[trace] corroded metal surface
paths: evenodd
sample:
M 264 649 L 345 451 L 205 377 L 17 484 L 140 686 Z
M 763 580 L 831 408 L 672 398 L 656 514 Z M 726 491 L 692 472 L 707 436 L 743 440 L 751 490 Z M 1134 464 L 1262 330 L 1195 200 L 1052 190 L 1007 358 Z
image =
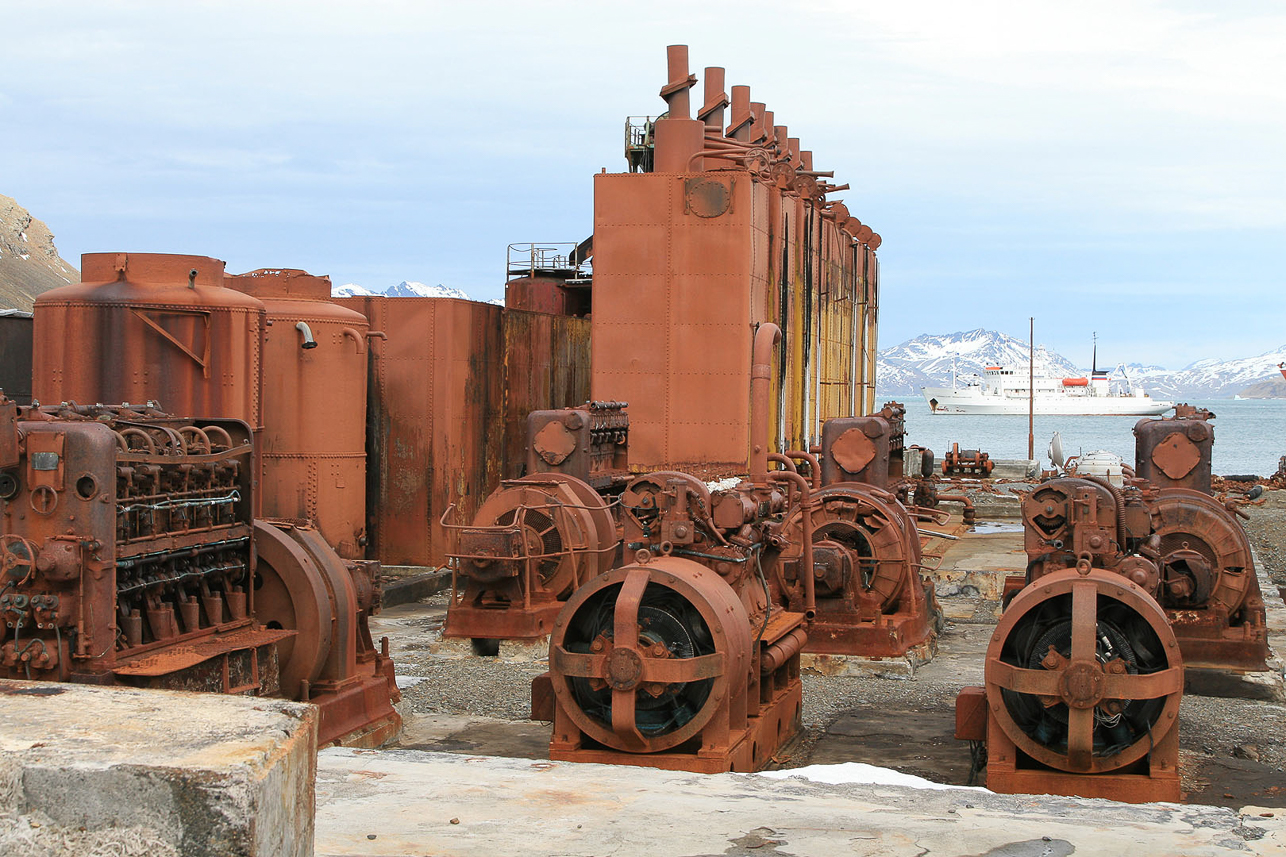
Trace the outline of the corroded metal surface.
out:
M 453 536 L 451 554 L 453 561 L 452 595 L 443 636 L 496 639 L 532 639 L 549 635 L 556 615 L 571 592 L 609 569 L 617 562 L 620 540 L 606 502 L 588 484 L 572 476 L 553 472 L 506 481 L 485 501 L 468 527 L 445 522 Z
M 874 657 L 899 657 L 933 637 L 937 609 L 931 591 L 921 576 L 922 560 L 916 522 L 892 494 L 869 485 L 849 483 L 832 485 L 815 494 L 810 508 L 795 507 L 784 523 L 783 536 L 793 547 L 788 559 L 779 564 L 770 582 L 775 599 L 792 610 L 803 610 L 805 595 L 801 575 L 808 573 L 802 562 L 803 515 L 811 517 L 816 617 L 809 630 L 806 652 Z
M 263 474 L 261 486 L 262 508 L 271 516 L 313 520 L 330 544 L 344 557 L 356 560 L 365 556 L 365 412 L 369 328 L 365 316 L 330 302 L 331 280 L 296 270 L 265 269 L 226 278 L 227 286 L 261 300 L 266 314 L 261 377 L 264 427 L 260 447 Z
M 595 175 L 593 396 L 631 401 L 634 432 L 632 467 L 639 470 L 685 467 L 694 461 L 716 469 L 744 467 L 749 455 L 749 356 L 746 331 L 763 322 L 775 322 L 783 331 L 770 421 L 775 447 L 807 449 L 817 441 L 824 419 L 873 411 L 878 237 L 827 195 L 845 188 L 826 181 L 832 174 L 812 169 L 812 158 L 761 103 L 750 101 L 748 88 L 734 86 L 732 100 L 723 91 L 723 69 L 707 68 L 703 103 L 694 119 L 688 95 L 697 78 L 689 74 L 686 45 L 669 48 L 666 84 L 660 92 L 669 107 L 664 117 L 641 127 L 632 143 L 654 142 L 652 171 Z M 729 106 L 731 126 L 721 127 Z M 646 167 L 648 158 L 635 158 L 632 163 Z
M 33 356 L 33 397 L 44 403 L 156 402 L 168 412 L 203 418 L 241 419 L 257 430 L 263 425 L 259 379 L 265 316 L 261 301 L 226 287 L 223 262 L 207 257 L 158 254 L 98 253 L 82 255 L 82 282 L 43 293 L 35 302 L 35 350 Z
M 369 554 L 390 565 L 442 565 L 447 561 L 448 543 L 440 517 L 454 503 L 459 516 L 468 521 L 503 478 L 518 478 L 526 459 L 525 420 L 532 410 L 572 406 L 588 399 L 588 320 L 528 312 L 457 299 L 368 297 L 339 299 L 337 303 L 361 312 L 388 339 L 373 350 L 367 412 L 368 458 L 367 478 Z
M 600 576 L 577 589 L 557 617 L 550 639 L 550 672 L 533 685 L 533 705 L 545 709 L 550 686 L 554 700 L 551 758 L 652 766 L 704 772 L 759 770 L 799 728 L 802 692 L 798 656 L 808 637 L 802 623 L 813 613 L 812 576 L 806 576 L 801 609 L 787 610 L 769 598 L 768 582 L 788 545 L 779 528 L 792 500 L 808 508 L 810 483 L 792 471 L 769 471 L 767 408 L 773 350 L 780 331 L 764 324 L 755 336 L 752 398 L 760 419 L 754 426 L 749 479 L 730 489 L 713 492 L 698 478 L 681 472 L 661 471 L 633 478 L 620 496 L 623 555 L 635 561 Z M 812 567 L 812 534 L 805 518 L 800 539 L 804 565 Z
M 1141 420 L 1135 425 L 1136 449 L 1135 474 L 1160 488 L 1187 488 L 1211 494 L 1211 460 L 1215 426 L 1207 420 L 1213 416 L 1210 412 L 1180 405 L 1175 417 Z
M 20 410 L 16 422 L 4 418 L 10 409 L 0 406 L 0 454 L 16 434 L 19 455 L 1 454 L 0 605 L 6 628 L 0 640 L 0 670 L 10 677 L 289 697 L 321 706 L 322 741 L 364 744 L 395 734 L 401 721 L 391 705 L 398 698 L 391 661 L 373 646 L 365 619 L 378 605 L 378 565 L 344 562 L 309 525 L 287 524 L 284 530 L 255 519 L 254 449 L 250 427 L 238 420 L 180 420 L 147 407 L 62 406 Z
M 1164 613 L 1145 590 L 1109 571 L 1085 568 L 1056 571 L 1018 593 L 1005 612 L 988 649 L 985 673 L 988 710 L 987 784 L 993 791 L 1068 794 L 1135 802 L 1179 799 L 1178 712 L 1183 686 L 1183 660 Z

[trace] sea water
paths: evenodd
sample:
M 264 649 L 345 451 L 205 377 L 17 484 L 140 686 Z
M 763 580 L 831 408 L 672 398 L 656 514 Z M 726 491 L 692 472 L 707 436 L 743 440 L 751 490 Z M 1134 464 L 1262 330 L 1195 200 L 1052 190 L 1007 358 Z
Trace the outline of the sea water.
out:
M 1266 477 L 1276 472 L 1280 458 L 1286 454 L 1286 400 L 1274 399 L 1240 400 L 1219 399 L 1215 400 L 1194 400 L 1188 403 L 1211 410 L 1216 416 L 1214 422 L 1213 472 L 1220 475 L 1253 474 Z M 986 452 L 993 459 L 1024 459 L 1028 457 L 1028 415 L 965 415 L 933 414 L 923 398 L 906 401 L 906 445 L 920 445 L 933 450 L 938 461 L 957 442 L 961 450 L 976 449 Z M 1035 457 L 1042 460 L 1045 468 L 1051 467 L 1047 451 L 1053 432 L 1060 432 L 1064 456 L 1103 450 L 1120 455 L 1129 466 L 1134 464 L 1135 440 L 1132 429 L 1142 416 L 1054 416 L 1036 415 L 1034 422 Z

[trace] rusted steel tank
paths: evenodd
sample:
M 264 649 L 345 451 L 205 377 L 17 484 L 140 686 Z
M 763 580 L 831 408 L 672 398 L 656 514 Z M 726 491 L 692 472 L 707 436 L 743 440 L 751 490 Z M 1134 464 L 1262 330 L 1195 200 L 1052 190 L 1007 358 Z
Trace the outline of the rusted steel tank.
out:
M 33 398 L 44 403 L 158 402 L 167 412 L 195 417 L 240 419 L 256 430 L 263 426 L 259 381 L 265 316 L 264 306 L 258 299 L 225 287 L 224 262 L 209 257 L 165 254 L 98 253 L 82 255 L 82 282 L 46 292 L 35 300 L 35 350 L 33 356 Z
M 261 445 L 263 510 L 276 517 L 313 520 L 326 540 L 345 558 L 356 559 L 365 556 L 366 407 L 369 325 L 364 315 L 330 302 L 331 279 L 292 269 L 262 269 L 225 278 L 228 287 L 260 300 L 265 308 L 266 320 L 262 361 L 263 430 Z

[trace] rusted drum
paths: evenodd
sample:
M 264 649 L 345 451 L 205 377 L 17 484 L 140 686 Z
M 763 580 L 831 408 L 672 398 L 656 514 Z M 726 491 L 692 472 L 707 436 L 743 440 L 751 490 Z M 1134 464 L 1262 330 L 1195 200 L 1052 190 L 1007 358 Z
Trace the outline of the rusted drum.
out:
M 265 309 L 258 299 L 224 287 L 224 262 L 208 257 L 159 254 L 97 253 L 82 255 L 82 282 L 44 293 L 35 300 L 35 351 L 33 357 L 33 397 L 45 403 L 157 402 L 168 412 L 194 418 L 236 418 L 257 429 L 262 426 L 259 375 Z
M 920 545 L 914 522 L 891 494 L 868 486 L 853 484 L 839 484 L 816 492 L 811 509 L 815 588 L 816 598 L 835 598 L 847 594 L 855 602 L 861 600 L 877 611 L 893 607 L 914 578 L 921 562 Z M 802 544 L 804 508 L 795 507 L 785 522 L 783 533 L 792 546 Z M 788 577 L 787 564 L 779 563 L 776 567 L 781 589 L 788 591 L 798 588 L 798 581 Z
M 295 270 L 264 269 L 225 278 L 228 287 L 260 299 L 267 312 L 262 364 L 263 426 L 261 449 L 263 511 L 268 516 L 313 520 L 327 542 L 345 558 L 360 559 L 365 555 L 366 401 L 369 324 L 362 314 L 330 302 L 330 278 Z
M 1201 607 L 1211 604 L 1222 605 L 1231 616 L 1241 608 L 1255 581 L 1250 544 L 1244 530 L 1223 505 L 1201 491 L 1179 488 L 1161 489 L 1151 506 L 1153 532 L 1160 537 L 1161 601 L 1165 606 L 1175 608 Z
M 559 613 L 550 642 L 550 677 L 560 706 L 582 732 L 608 748 L 635 753 L 661 752 L 678 746 L 699 734 L 718 714 L 726 715 L 731 697 L 742 695 L 751 659 L 752 636 L 746 611 L 736 593 L 714 572 L 692 561 L 676 557 L 662 557 L 613 570 L 578 590 Z
M 483 583 L 494 583 L 506 577 L 522 576 L 523 560 L 535 562 L 533 582 L 559 599 L 566 596 L 572 589 L 610 568 L 616 556 L 615 526 L 604 500 L 583 481 L 560 473 L 545 473 L 507 481 L 482 504 L 470 527 L 461 537 L 460 574 Z M 510 550 L 490 550 L 475 533 L 486 528 L 497 536 L 516 526 L 521 530 L 517 546 L 506 545 Z
M 1108 571 L 1069 569 L 1053 572 L 1019 592 L 1005 612 L 988 647 L 985 669 L 986 694 L 991 716 L 1019 749 L 1039 762 L 1059 770 L 1076 773 L 1101 773 L 1119 770 L 1145 757 L 1177 724 L 1183 681 L 1183 666 L 1177 642 L 1158 603 L 1137 586 Z

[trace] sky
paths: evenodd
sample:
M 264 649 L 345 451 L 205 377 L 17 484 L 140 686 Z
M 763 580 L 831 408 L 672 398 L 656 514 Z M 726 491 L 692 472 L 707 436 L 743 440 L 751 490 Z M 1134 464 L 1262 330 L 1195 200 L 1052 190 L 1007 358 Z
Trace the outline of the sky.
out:
M 80 253 L 108 251 L 193 253 L 225 259 L 231 272 L 289 266 L 381 290 L 404 279 L 453 286 L 481 300 L 502 297 L 508 243 L 579 242 L 592 232 L 592 174 L 624 171 L 624 118 L 661 112 L 667 44 L 689 44 L 692 69 L 726 67 L 728 87 L 744 83 L 849 191 L 834 195 L 882 236 L 880 344 L 982 327 L 1025 337 L 1034 316 L 1037 341 L 1086 366 L 1096 331 L 1101 361 L 1182 367 L 1198 359 L 1246 357 L 1286 344 L 1286 49 L 1286 3 L 1122 0 L 873 3 L 856 0 L 620 4 L 411 0 L 351 2 L 21 2 L 1 0 L 0 189 L 51 226 L 62 256 L 78 266 Z

